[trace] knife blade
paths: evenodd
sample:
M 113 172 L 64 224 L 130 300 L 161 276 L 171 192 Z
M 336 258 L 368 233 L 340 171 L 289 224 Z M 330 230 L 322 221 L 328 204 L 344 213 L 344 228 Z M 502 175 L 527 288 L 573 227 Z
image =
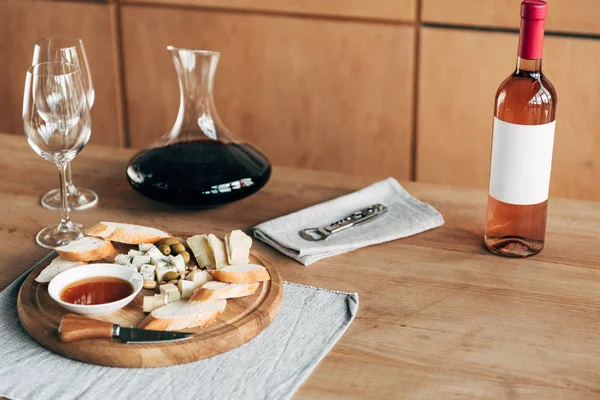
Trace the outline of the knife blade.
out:
M 113 337 L 117 337 L 127 343 L 159 343 L 180 341 L 188 339 L 193 335 L 193 333 L 187 332 L 165 331 L 146 330 L 144 329 L 119 327 L 116 323 L 113 327 L 116 331 Z
M 64 342 L 69 342 L 82 339 L 105 338 L 118 338 L 126 343 L 133 344 L 137 343 L 142 344 L 163 343 L 187 340 L 193 336 L 194 332 L 164 331 L 148 330 L 136 328 L 121 327 L 117 324 L 109 322 L 92 319 L 73 314 L 66 314 L 63 318 L 58 329 L 58 336 Z

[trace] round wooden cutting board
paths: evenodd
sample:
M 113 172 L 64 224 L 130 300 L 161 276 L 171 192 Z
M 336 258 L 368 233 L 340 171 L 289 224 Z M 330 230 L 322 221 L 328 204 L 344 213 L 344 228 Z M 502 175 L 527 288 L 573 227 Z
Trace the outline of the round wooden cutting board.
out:
M 257 252 L 251 250 L 250 263 L 262 265 L 269 271 L 271 280 L 263 282 L 252 296 L 228 300 L 225 311 L 207 327 L 185 330 L 197 332 L 193 338 L 178 342 L 154 344 L 128 344 L 115 339 L 89 339 L 65 343 L 61 342 L 56 333 L 62 318 L 67 312 L 49 297 L 46 284 L 38 284 L 34 279 L 51 261 L 44 262 L 29 274 L 20 289 L 17 302 L 18 314 L 24 329 L 41 345 L 54 352 L 79 361 L 106 366 L 138 368 L 167 366 L 187 363 L 203 359 L 229 351 L 251 340 L 269 325 L 278 312 L 283 295 L 283 285 L 280 275 L 269 260 Z M 124 327 L 135 327 L 147 316 L 142 311 L 142 297 L 155 294 L 157 290 L 143 289 L 131 303 L 119 311 L 96 319 L 119 324 Z M 177 236 L 181 239 L 191 236 L 182 234 Z

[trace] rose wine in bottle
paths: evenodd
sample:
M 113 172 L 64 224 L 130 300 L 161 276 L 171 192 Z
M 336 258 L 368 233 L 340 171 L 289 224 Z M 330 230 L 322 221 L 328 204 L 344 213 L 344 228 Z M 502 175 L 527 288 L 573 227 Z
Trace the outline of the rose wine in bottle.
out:
M 487 216 L 484 241 L 486 246 L 491 252 L 508 257 L 526 257 L 539 253 L 544 245 L 551 166 L 553 148 L 557 97 L 553 86 L 541 71 L 545 19 L 547 14 L 547 3 L 542 0 L 524 0 L 521 5 L 521 22 L 516 70 L 500 86 L 495 97 L 490 177 Z

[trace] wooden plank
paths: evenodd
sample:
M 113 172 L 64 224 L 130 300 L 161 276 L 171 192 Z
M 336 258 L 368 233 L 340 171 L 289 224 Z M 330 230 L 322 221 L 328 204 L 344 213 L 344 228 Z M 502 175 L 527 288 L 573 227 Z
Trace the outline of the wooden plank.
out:
M 366 19 L 371 19 L 397 21 L 415 21 L 416 17 L 417 0 L 380 0 L 375 2 L 368 0 L 346 0 L 342 2 L 334 0 L 118 0 L 123 3 L 153 4 L 187 6 L 223 9 L 281 13 L 303 15 Z
M 527 259 L 505 259 L 484 251 L 482 241 L 486 200 L 486 190 L 452 188 L 420 183 L 402 183 L 411 193 L 439 209 L 447 222 L 443 227 L 409 238 L 374 246 L 320 261 L 317 266 L 303 267 L 257 240 L 253 247 L 273 260 L 284 280 L 360 294 L 360 307 L 356 319 L 339 342 L 300 388 L 295 398 L 368 399 L 410 398 L 527 399 L 592 399 L 600 397 L 600 373 L 596 366 L 600 353 L 597 328 L 600 323 L 599 269 L 600 203 L 551 198 L 546 247 L 538 256 Z M 181 212 L 143 199 L 127 186 L 123 169 L 133 150 L 89 146 L 76 158 L 74 172 L 99 193 L 102 206 L 74 215 L 75 220 L 89 225 L 103 219 L 169 227 L 173 230 L 211 231 L 220 235 L 234 228 L 249 229 L 252 225 L 372 184 L 374 178 L 275 166 L 273 178 L 264 189 L 244 201 L 213 210 Z M 55 169 L 29 149 L 24 138 L 0 135 L 0 172 L 9 171 L 0 182 L 0 288 L 4 287 L 48 251 L 35 246 L 33 237 L 41 227 L 57 221 L 58 215 L 41 208 L 38 197 L 54 184 Z
M 487 1 L 473 0 L 422 0 L 422 20 L 426 22 L 461 25 L 508 28 L 518 29 L 520 22 L 520 0 Z M 547 0 L 549 11 L 547 20 L 546 29 L 550 31 L 592 34 L 600 34 L 600 25 L 598 21 L 600 17 L 600 9 L 596 0 Z
M 118 109 L 117 96 L 117 81 L 114 68 L 115 56 L 112 45 L 111 30 L 110 5 L 38 1 L 9 0 L 0 2 L 0 24 L 4 38 L 0 47 L 0 59 L 4 60 L 0 82 L 0 93 L 5 93 L 0 98 L 0 104 L 4 117 L 0 119 L 0 130 L 23 135 L 21 115 L 22 111 L 23 88 L 26 68 L 31 64 L 34 42 L 45 36 L 71 36 L 83 39 L 91 70 L 96 94 L 92 114 L 93 127 L 91 141 L 93 143 L 120 146 L 124 144 L 124 135 Z
M 453 398 L 480 400 L 507 399 L 533 400 L 546 399 L 560 400 L 558 393 L 562 394 L 562 399 L 576 399 L 589 400 L 598 399 L 594 391 L 586 392 L 583 388 L 572 389 L 564 384 L 538 384 L 527 379 L 505 379 L 505 375 L 512 375 L 508 370 L 497 373 L 488 369 L 478 374 L 471 374 L 460 365 L 442 366 L 435 367 L 433 360 L 425 365 L 412 357 L 405 361 L 395 361 L 395 358 L 381 354 L 377 357 L 369 357 L 358 349 L 348 351 L 340 345 L 335 347 L 319 365 L 308 381 L 302 386 L 293 398 L 297 400 L 328 399 L 352 399 L 361 400 L 367 398 L 374 400 L 401 399 L 448 399 Z M 396 327 L 400 332 L 405 331 L 401 338 L 420 336 L 420 339 L 410 340 L 416 351 L 426 349 L 442 356 L 443 349 L 435 351 L 437 336 L 420 327 Z M 357 336 L 365 331 L 372 330 L 379 331 L 379 327 L 373 329 L 373 325 L 369 324 L 358 331 Z M 455 345 L 459 350 L 463 347 L 457 337 Z M 475 346 L 486 340 L 480 337 Z M 355 320 L 352 330 L 359 320 Z M 445 350 L 450 353 L 454 350 Z
M 425 28 L 422 32 L 418 105 L 418 124 L 417 179 L 428 182 L 487 188 L 488 182 L 494 95 L 498 86 L 514 69 L 518 38 L 516 34 Z M 600 41 L 557 37 L 546 37 L 544 70 L 558 91 L 558 112 L 551 189 L 552 196 L 600 200 L 600 188 L 596 183 L 600 177 L 600 166 L 596 161 L 600 145 L 595 139 L 599 120 L 595 105 L 600 99 L 600 80 L 595 73 L 595 64 L 592 60 L 600 60 Z
M 165 46 L 170 45 L 186 48 L 219 50 L 222 54 L 215 85 L 216 105 L 224 122 L 237 137 L 258 145 L 275 164 L 348 172 L 409 177 L 411 164 L 412 82 L 414 58 L 414 31 L 412 27 L 342 21 L 330 21 L 273 16 L 201 11 L 161 9 L 123 5 L 122 10 L 125 79 L 127 92 L 129 129 L 132 147 L 146 147 L 174 124 L 179 102 L 179 90 L 173 65 Z M 140 45 L 140 37 L 153 45 Z

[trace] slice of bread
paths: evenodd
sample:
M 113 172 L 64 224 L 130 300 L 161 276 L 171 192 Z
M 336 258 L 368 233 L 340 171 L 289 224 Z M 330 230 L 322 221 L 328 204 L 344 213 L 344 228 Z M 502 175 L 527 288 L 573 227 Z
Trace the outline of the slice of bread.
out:
M 101 222 L 84 231 L 88 235 L 98 237 L 117 242 L 128 244 L 153 243 L 172 236 L 169 233 L 155 228 L 131 224 L 111 222 Z
M 85 230 L 86 235 L 98 237 L 102 238 L 106 238 L 111 235 L 113 231 L 114 233 L 114 225 L 109 226 L 108 223 L 102 222 L 99 223 Z
M 259 282 L 243 284 L 229 283 L 214 281 L 210 281 L 205 284 L 194 292 L 189 301 L 192 302 L 202 302 L 220 299 L 225 299 L 242 297 L 252 295 L 256 290 L 260 284 Z
M 222 299 L 206 302 L 197 302 L 191 303 L 187 301 L 178 301 L 153 310 L 140 324 L 138 328 L 153 330 L 164 330 L 168 331 L 183 330 L 191 328 L 207 326 L 209 324 L 225 310 L 227 300 Z
M 57 252 L 63 259 L 71 261 L 93 261 L 107 258 L 113 256 L 116 252 L 116 251 L 111 242 L 100 238 L 86 236 L 71 242 L 66 245 L 59 247 L 55 249 Z
M 47 267 L 43 269 L 40 273 L 34 280 L 40 283 L 48 283 L 56 276 L 60 273 L 75 267 L 87 264 L 86 262 L 82 261 L 70 261 L 63 258 L 59 256 L 52 260 L 52 261 Z
M 207 272 L 217 281 L 233 283 L 251 283 L 271 280 L 269 273 L 264 266 L 253 264 L 244 264 L 240 265 L 228 266 L 218 270 L 208 270 Z
M 235 230 L 225 236 L 225 242 L 228 261 L 230 265 L 247 264 L 249 263 L 249 254 L 252 244 L 252 240 L 250 237 L 240 230 Z

